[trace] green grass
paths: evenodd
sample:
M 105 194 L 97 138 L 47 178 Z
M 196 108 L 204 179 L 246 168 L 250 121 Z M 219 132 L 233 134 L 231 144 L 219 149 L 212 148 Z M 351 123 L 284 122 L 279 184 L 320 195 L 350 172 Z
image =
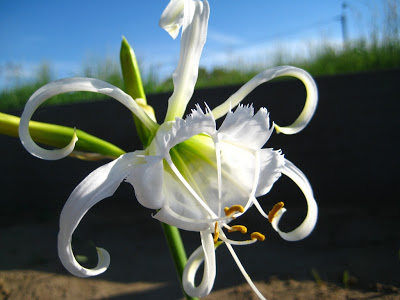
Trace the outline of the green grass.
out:
M 388 69 L 400 67 L 400 42 L 389 42 L 379 45 L 375 43 L 368 46 L 364 40 L 361 40 L 348 45 L 345 49 L 340 51 L 329 45 L 325 45 L 311 60 L 299 61 L 297 62 L 297 66 L 304 68 L 314 76 L 323 75 L 341 74 L 346 73 Z
M 325 44 L 317 49 L 310 49 L 310 58 L 285 60 L 280 56 L 268 65 L 263 64 L 254 65 L 238 64 L 236 68 L 228 67 L 217 67 L 210 71 L 200 67 L 196 88 L 202 88 L 245 83 L 259 72 L 268 67 L 285 64 L 292 65 L 305 69 L 313 76 L 329 75 L 396 68 L 400 68 L 400 39 L 393 39 L 385 42 L 368 44 L 364 39 L 349 44 L 341 50 L 332 45 Z M 15 109 L 21 109 L 32 94 L 39 88 L 48 82 L 52 81 L 51 70 L 48 64 L 43 64 L 34 82 L 19 84 L 10 89 L 0 91 L 0 111 L 7 111 Z M 108 82 L 124 90 L 124 86 L 119 65 L 111 60 L 99 61 L 83 67 L 83 76 L 97 78 Z M 157 78 L 156 69 L 146 73 L 143 79 L 144 89 L 147 94 L 172 91 L 173 87 L 172 78 L 160 82 Z M 105 98 L 105 96 L 84 92 L 76 92 L 59 95 L 46 102 L 47 105 L 63 103 L 72 103 Z

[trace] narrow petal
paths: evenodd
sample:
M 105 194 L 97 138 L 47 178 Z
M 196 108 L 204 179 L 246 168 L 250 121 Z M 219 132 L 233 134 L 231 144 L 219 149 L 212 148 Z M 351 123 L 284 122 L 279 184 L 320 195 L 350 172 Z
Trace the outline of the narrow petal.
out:
M 74 231 L 83 217 L 90 208 L 103 199 L 112 195 L 118 187 L 125 177 L 127 177 L 131 171 L 132 165 L 136 158 L 136 153 L 129 153 L 121 156 L 118 159 L 100 167 L 87 176 L 74 190 L 67 201 L 62 211 L 60 218 L 60 229 L 58 237 L 58 253 L 61 261 L 65 268 L 74 275 L 81 277 L 95 276 L 105 271 L 110 263 L 109 255 L 105 249 L 97 248 L 99 256 L 99 262 L 96 268 L 92 269 L 88 269 L 81 266 L 75 259 L 71 246 L 72 235 Z
M 69 92 L 80 91 L 84 91 L 100 93 L 107 95 L 119 101 L 134 113 L 150 130 L 155 132 L 157 130 L 158 126 L 136 103 L 131 97 L 118 88 L 100 80 L 89 78 L 81 78 L 80 77 L 63 79 L 49 83 L 37 90 L 29 99 L 22 114 L 19 127 L 19 136 L 24 147 L 33 155 L 43 159 L 54 160 L 65 157 L 72 152 L 76 141 L 76 136 L 73 136 L 70 144 L 66 148 L 55 150 L 47 150 L 37 145 L 32 139 L 29 132 L 29 122 L 34 112 L 43 102 L 56 95 Z
M 265 108 L 261 108 L 254 116 L 254 111 L 253 107 L 239 105 L 234 112 L 228 112 L 224 121 L 218 131 L 219 140 L 229 142 L 240 145 L 246 145 L 248 148 L 256 150 L 260 149 L 267 141 L 271 135 L 273 131 L 269 123 L 269 116 L 268 112 Z
M 183 23 L 183 18 L 184 4 L 185 0 L 171 0 L 165 9 L 162 14 L 159 22 L 159 26 L 165 30 L 175 39 L 178 35 L 181 27 Z
M 305 175 L 295 166 L 289 161 L 285 159 L 285 164 L 282 169 L 282 173 L 292 179 L 299 187 L 302 191 L 305 196 L 307 202 L 308 208 L 306 217 L 302 223 L 302 224 L 292 231 L 287 233 L 280 231 L 278 227 L 279 221 L 281 217 L 286 210 L 283 208 L 279 210 L 277 214 L 274 218 L 272 222 L 273 227 L 280 235 L 284 239 L 288 241 L 297 241 L 302 239 L 308 236 L 313 230 L 315 226 L 317 220 L 318 214 L 318 207 L 314 198 L 312 189 Z
M 285 76 L 292 76 L 298 78 L 304 83 L 307 93 L 305 105 L 301 113 L 294 123 L 286 127 L 281 127 L 275 124 L 275 127 L 278 133 L 281 132 L 285 134 L 295 134 L 305 128 L 313 116 L 318 102 L 318 93 L 316 85 L 312 77 L 304 70 L 290 66 L 282 66 L 269 69 L 257 75 L 243 86 L 222 104 L 215 108 L 212 112 L 216 120 L 217 119 L 228 113 L 230 109 L 236 106 L 253 90 L 261 84 L 278 77 Z
M 177 117 L 182 117 L 186 109 L 187 104 L 191 98 L 193 94 L 198 75 L 198 69 L 202 50 L 206 40 L 209 15 L 209 7 L 208 2 L 194 1 L 185 1 L 184 7 L 183 30 L 182 35 L 180 56 L 178 66 L 173 75 L 174 91 L 169 100 L 167 113 L 165 121 L 173 121 Z
M 281 175 L 282 169 L 284 165 L 285 161 L 284 157 L 281 153 L 281 151 L 275 151 L 271 149 L 260 149 L 260 158 L 261 164 L 260 171 L 260 175 L 257 188 L 255 195 L 257 197 L 267 194 L 270 190 L 275 182 L 278 180 Z
M 192 297 L 203 297 L 208 295 L 212 289 L 216 275 L 216 271 L 215 252 L 213 239 L 210 230 L 200 231 L 202 246 L 197 249 L 193 253 L 190 257 L 185 267 L 184 272 L 182 277 L 182 281 L 183 287 L 186 293 Z M 204 260 L 204 268 L 202 280 L 199 286 L 195 287 L 195 280 L 196 274 L 200 266 Z

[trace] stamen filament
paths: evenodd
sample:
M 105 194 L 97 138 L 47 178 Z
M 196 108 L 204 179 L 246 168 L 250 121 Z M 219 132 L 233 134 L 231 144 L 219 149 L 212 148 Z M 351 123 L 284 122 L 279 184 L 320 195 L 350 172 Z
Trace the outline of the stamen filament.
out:
M 236 254 L 231 245 L 227 243 L 225 243 L 225 244 L 230 252 L 239 269 L 250 286 L 256 294 L 261 300 L 266 300 L 266 299 L 257 288 L 244 268 Z
M 221 231 L 219 237 L 222 241 L 228 244 L 241 246 L 246 245 L 252 244 L 256 242 L 257 240 L 258 239 L 244 240 L 242 241 L 232 240 L 226 237 L 223 233 L 223 231 Z
M 218 215 L 221 215 L 221 210 L 222 188 L 222 176 L 221 171 L 222 173 L 221 160 L 221 154 L 220 147 L 219 143 L 214 141 L 215 145 L 216 159 L 217 166 L 218 190 Z
M 218 218 L 213 218 L 197 219 L 189 218 L 181 215 L 172 210 L 172 208 L 168 205 L 167 205 L 161 209 L 167 210 L 168 214 L 172 215 L 171 216 L 184 222 L 193 223 L 199 224 L 204 223 L 204 224 L 209 223 L 218 222 L 232 219 L 232 217 L 230 216 L 222 217 Z
M 261 215 L 267 219 L 268 219 L 268 214 L 266 214 L 264 210 L 262 208 L 258 201 L 254 196 L 252 200 L 257 209 Z

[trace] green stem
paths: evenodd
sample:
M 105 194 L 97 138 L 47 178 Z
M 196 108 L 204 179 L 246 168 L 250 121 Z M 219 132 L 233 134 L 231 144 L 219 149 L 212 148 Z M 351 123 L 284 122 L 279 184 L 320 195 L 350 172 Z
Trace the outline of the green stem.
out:
M 182 291 L 187 300 L 194 300 L 199 299 L 187 295 L 183 289 L 182 283 L 182 279 L 184 268 L 186 264 L 187 260 L 186 252 L 180 234 L 179 229 L 173 226 L 160 222 L 170 251 L 177 272 L 178 278 L 182 288 Z
M 125 151 L 110 143 L 87 133 L 81 130 L 76 129 L 76 133 L 78 137 L 78 142 L 76 143 L 75 150 L 82 152 L 92 152 L 87 157 L 85 153 L 79 153 L 79 158 L 92 159 L 110 158 L 114 159 L 125 153 Z M 41 122 L 30 121 L 29 126 L 30 133 L 32 138 L 35 142 L 56 147 L 64 147 L 69 143 L 74 132 L 74 128 Z M 18 129 L 20 118 L 15 116 L 3 113 L 0 113 L 0 134 L 2 134 L 17 137 L 19 136 Z M 94 154 L 101 154 L 98 156 L 92 155 Z
M 155 122 L 155 116 L 153 108 L 147 104 L 140 73 L 136 57 L 132 48 L 123 36 L 120 53 L 121 68 L 125 85 L 125 90 L 146 112 Z M 193 300 L 198 299 L 189 296 L 183 291 L 182 281 L 183 271 L 187 261 L 186 253 L 180 234 L 179 229 L 173 226 L 160 222 L 177 272 L 182 291 L 187 300 Z M 145 148 L 150 144 L 154 136 L 143 124 L 139 119 L 133 116 L 138 134 L 141 141 Z

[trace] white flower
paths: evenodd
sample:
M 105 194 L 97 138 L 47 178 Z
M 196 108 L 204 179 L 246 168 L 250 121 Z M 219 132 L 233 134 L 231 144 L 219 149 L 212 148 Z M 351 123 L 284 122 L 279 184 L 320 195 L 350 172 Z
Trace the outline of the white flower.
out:
M 105 94 L 116 99 L 130 109 L 154 135 L 151 145 L 144 150 L 125 154 L 92 172 L 72 192 L 61 213 L 58 246 L 59 257 L 68 271 L 77 276 L 84 277 L 98 275 L 107 269 L 111 258 L 106 250 L 98 248 L 99 263 L 95 269 L 84 268 L 75 260 L 71 246 L 72 234 L 83 217 L 92 206 L 115 192 L 121 182 L 125 180 L 133 185 L 138 201 L 145 207 L 158 210 L 154 218 L 182 229 L 199 232 L 202 245 L 190 256 L 183 275 L 183 285 L 186 292 L 193 297 L 203 297 L 211 291 L 216 274 L 215 257 L 215 244 L 219 239 L 225 243 L 244 276 L 259 297 L 264 299 L 245 271 L 231 245 L 248 245 L 264 238 L 260 233 L 252 233 L 248 240 L 238 241 L 230 239 L 226 231 L 247 231 L 245 226 L 228 226 L 229 222 L 238 218 L 254 205 L 284 239 L 291 241 L 299 240 L 310 234 L 316 223 L 318 209 L 309 183 L 305 175 L 279 152 L 263 147 L 273 132 L 267 111 L 264 107 L 255 114 L 252 107 L 239 105 L 233 113 L 230 108 L 237 106 L 256 86 L 278 76 L 293 76 L 302 80 L 307 90 L 307 99 L 303 111 L 295 122 L 287 127 L 274 126 L 278 132 L 289 134 L 297 133 L 305 127 L 313 116 L 317 102 L 317 89 L 311 76 L 303 70 L 288 66 L 274 68 L 264 71 L 252 79 L 222 104 L 211 111 L 207 106 L 204 112 L 198 105 L 186 119 L 182 117 L 194 90 L 202 48 L 206 39 L 209 10 L 208 2 L 172 0 L 162 15 L 160 23 L 175 38 L 182 26 L 182 35 L 180 59 L 174 75 L 174 91 L 169 101 L 167 116 L 162 126 L 155 123 L 136 103 L 131 97 L 119 89 L 102 81 L 88 78 L 72 78 L 60 80 L 46 85 L 33 94 L 26 106 L 22 116 L 19 130 L 22 143 L 33 155 L 45 159 L 59 159 L 70 154 L 77 139 L 75 135 L 68 147 L 57 150 L 45 150 L 34 143 L 29 134 L 28 124 L 36 108 L 47 99 L 57 94 L 73 91 L 91 91 Z M 308 206 L 307 216 L 300 226 L 291 232 L 286 233 L 279 230 L 278 223 L 285 210 L 280 202 L 267 215 L 255 198 L 267 194 L 282 173 L 292 179 L 304 193 Z M 197 288 L 194 283 L 195 274 L 204 260 L 203 279 Z M 215 119 L 227 115 L 221 126 L 217 130 Z

